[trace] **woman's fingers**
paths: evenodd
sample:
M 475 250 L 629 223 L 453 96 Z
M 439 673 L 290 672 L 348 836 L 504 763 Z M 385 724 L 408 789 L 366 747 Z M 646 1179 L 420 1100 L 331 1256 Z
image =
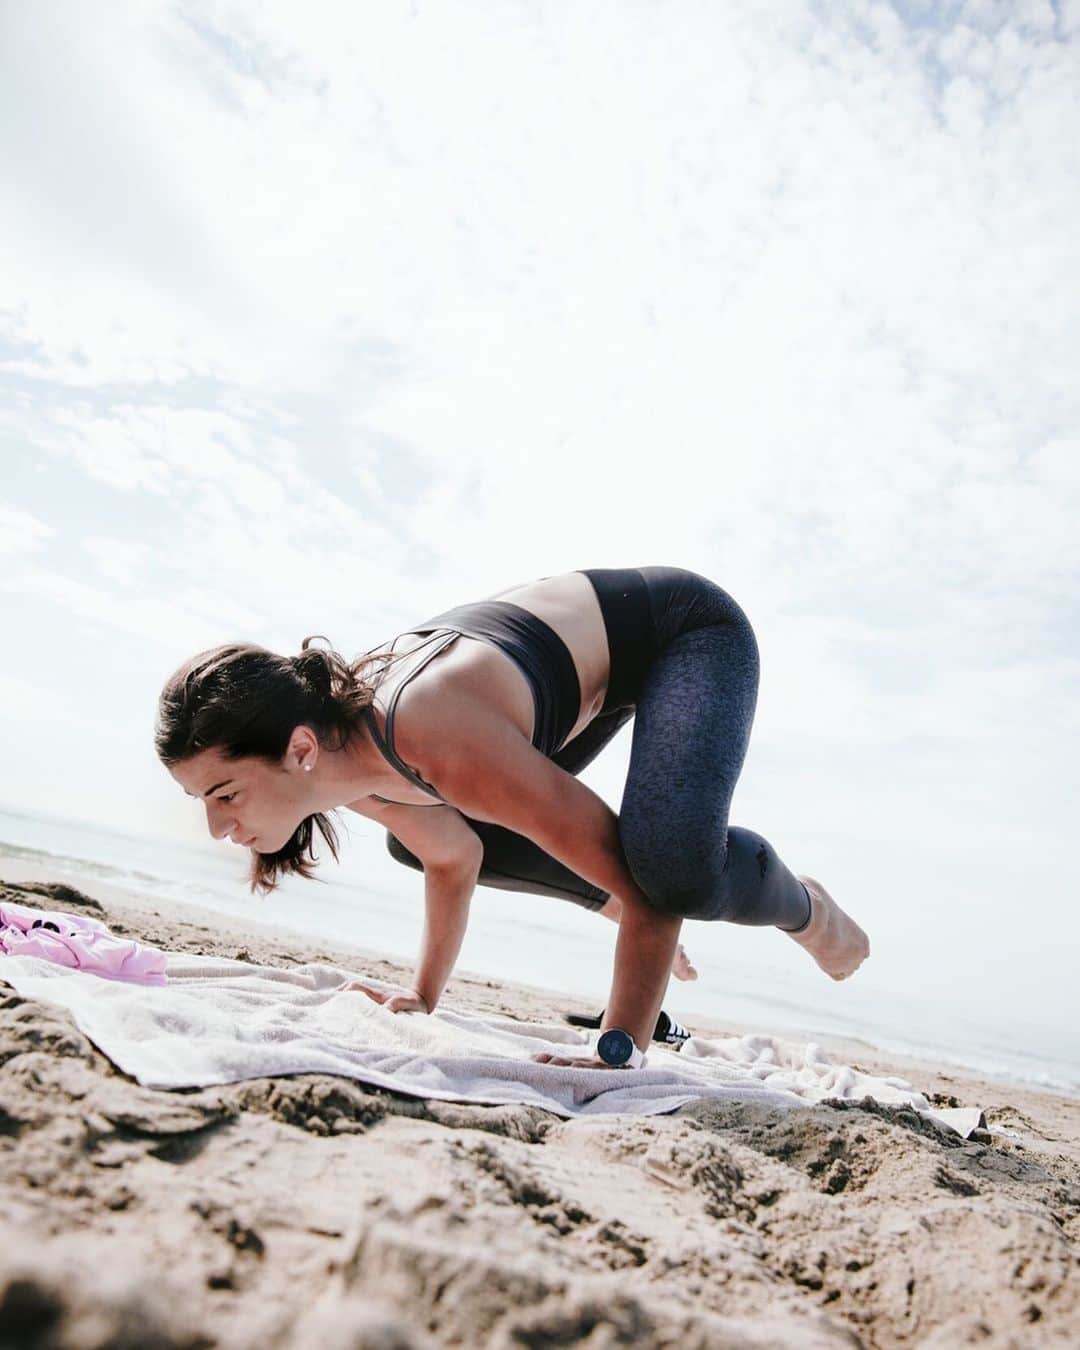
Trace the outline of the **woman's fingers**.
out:
M 560 1066 L 607 1069 L 616 1069 L 622 1066 L 611 1065 L 596 1056 L 589 1058 L 559 1056 L 545 1052 L 541 1052 L 530 1057 L 535 1061 Z
M 368 997 L 381 1004 L 386 1002 L 393 995 L 388 991 L 378 991 L 358 980 L 350 980 L 339 986 L 339 991 L 356 991 L 365 993 Z
M 427 1013 L 428 1009 L 424 1000 L 413 991 L 400 992 L 377 990 L 359 980 L 349 980 L 338 986 L 339 991 L 352 991 L 361 992 L 393 1013 L 408 1011 L 419 1011 Z

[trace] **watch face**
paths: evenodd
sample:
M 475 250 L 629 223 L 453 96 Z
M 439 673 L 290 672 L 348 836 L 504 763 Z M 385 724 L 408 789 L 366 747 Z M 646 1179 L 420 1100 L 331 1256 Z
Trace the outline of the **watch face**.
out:
M 599 1038 L 597 1044 L 597 1053 L 607 1064 L 618 1065 L 625 1063 L 630 1059 L 633 1049 L 633 1041 L 627 1032 L 616 1028 L 604 1032 Z

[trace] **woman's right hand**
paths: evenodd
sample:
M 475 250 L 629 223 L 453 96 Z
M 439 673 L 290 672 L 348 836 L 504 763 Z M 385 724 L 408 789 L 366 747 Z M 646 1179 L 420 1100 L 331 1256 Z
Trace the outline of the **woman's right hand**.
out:
M 360 991 L 393 1013 L 412 1011 L 418 1011 L 426 1014 L 430 1012 L 426 1002 L 414 989 L 403 992 L 395 992 L 375 989 L 361 981 L 349 980 L 338 987 L 340 991 Z

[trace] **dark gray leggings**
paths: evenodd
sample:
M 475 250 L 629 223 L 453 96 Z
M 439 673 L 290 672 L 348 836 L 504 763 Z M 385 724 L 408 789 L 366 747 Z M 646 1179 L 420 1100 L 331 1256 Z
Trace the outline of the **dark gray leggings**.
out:
M 551 758 L 569 773 L 579 774 L 632 716 L 635 720 L 629 768 L 618 814 L 619 833 L 629 871 L 651 904 L 666 914 L 756 926 L 773 925 L 793 930 L 808 922 L 810 902 L 806 890 L 762 835 L 728 823 L 730 802 L 746 753 L 757 700 L 760 655 L 749 619 L 727 592 L 706 578 L 684 569 L 658 566 L 624 570 L 648 590 L 649 631 L 632 637 L 648 646 L 649 658 L 631 704 L 607 709 Z M 503 827 L 465 817 L 485 845 L 479 884 L 566 899 L 590 909 L 602 908 L 609 894 L 586 881 L 525 837 Z M 394 858 L 417 869 L 423 864 L 390 833 L 387 844 Z

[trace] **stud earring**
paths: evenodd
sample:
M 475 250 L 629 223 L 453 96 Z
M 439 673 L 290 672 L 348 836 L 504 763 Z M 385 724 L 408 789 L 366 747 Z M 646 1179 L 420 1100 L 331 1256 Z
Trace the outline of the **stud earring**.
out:
M 309 763 L 304 765 L 305 772 L 310 772 L 313 766 Z

